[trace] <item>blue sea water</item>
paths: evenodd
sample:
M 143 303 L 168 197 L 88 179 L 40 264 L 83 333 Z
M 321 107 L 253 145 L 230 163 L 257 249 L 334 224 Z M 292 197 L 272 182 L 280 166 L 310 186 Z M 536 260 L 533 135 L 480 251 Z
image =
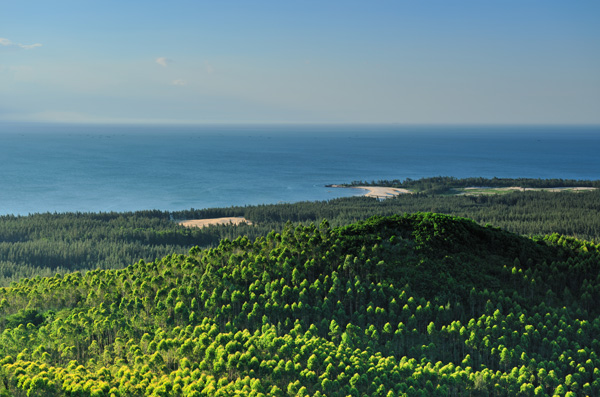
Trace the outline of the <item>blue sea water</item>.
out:
M 360 194 L 359 190 L 327 188 L 327 184 L 366 180 L 418 178 L 434 176 L 477 177 L 514 177 L 588 179 L 600 179 L 600 127 L 549 126 L 368 126 L 285 126 L 181 126 L 81 125 L 0 123 L 0 214 L 25 214 L 43 212 L 67 212 L 130 211 L 148 209 L 175 210 L 329 199 Z

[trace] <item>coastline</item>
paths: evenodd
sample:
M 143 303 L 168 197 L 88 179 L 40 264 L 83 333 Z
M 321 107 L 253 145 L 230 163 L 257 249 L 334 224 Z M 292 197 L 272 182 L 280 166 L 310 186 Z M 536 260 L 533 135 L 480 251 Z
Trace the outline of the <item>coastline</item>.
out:
M 363 196 L 376 198 L 383 199 L 397 196 L 403 194 L 412 194 L 413 192 L 407 189 L 401 188 L 388 187 L 370 186 L 346 186 L 333 184 L 328 187 L 339 188 L 346 188 L 361 189 L 366 191 Z

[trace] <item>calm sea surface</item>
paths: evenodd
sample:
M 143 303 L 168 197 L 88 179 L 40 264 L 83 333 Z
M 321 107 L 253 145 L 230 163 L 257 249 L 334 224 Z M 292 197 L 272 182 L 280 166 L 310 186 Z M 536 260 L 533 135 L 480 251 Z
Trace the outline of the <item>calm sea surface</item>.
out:
M 15 124 L 0 124 L 0 214 L 24 214 L 40 212 L 101 211 L 126 211 L 148 209 L 175 210 L 253 204 L 323 200 L 359 194 L 358 190 L 326 188 L 327 184 L 366 180 L 418 178 L 431 176 L 482 177 L 513 177 L 591 179 L 600 179 L 600 127 L 473 127 L 345 126 L 158 126 Z

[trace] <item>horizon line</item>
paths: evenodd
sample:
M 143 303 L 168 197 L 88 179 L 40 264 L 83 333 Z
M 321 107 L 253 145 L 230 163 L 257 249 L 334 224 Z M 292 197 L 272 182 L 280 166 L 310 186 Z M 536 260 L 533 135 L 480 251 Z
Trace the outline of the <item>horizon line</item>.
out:
M 581 127 L 600 127 L 600 122 L 592 123 L 579 122 L 573 123 L 523 122 L 519 123 L 515 122 L 426 122 L 413 123 L 393 122 L 340 122 L 278 121 L 225 121 L 201 122 L 166 120 L 82 120 L 73 121 L 63 120 L 4 120 L 0 119 L 0 124 L 43 124 L 66 125 L 111 125 L 144 126 L 187 126 L 191 127 L 212 126 L 386 126 L 409 127 L 485 127 L 508 127 L 512 126 L 519 127 L 535 126 L 554 127 L 570 127 L 574 126 Z

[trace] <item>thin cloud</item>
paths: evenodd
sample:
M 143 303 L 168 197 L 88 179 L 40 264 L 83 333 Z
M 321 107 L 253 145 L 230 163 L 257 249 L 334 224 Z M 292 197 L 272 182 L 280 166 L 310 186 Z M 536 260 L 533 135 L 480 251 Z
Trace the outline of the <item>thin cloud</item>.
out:
M 187 85 L 187 82 L 185 80 L 179 79 L 173 80 L 171 84 L 177 86 L 183 86 Z
M 35 43 L 35 44 L 28 45 L 24 45 L 20 44 L 19 45 L 21 48 L 26 49 L 26 50 L 35 48 L 40 47 L 43 45 L 39 43 Z
M 158 64 L 164 67 L 167 67 L 169 63 L 173 62 L 169 59 L 165 57 L 160 57 L 155 60 L 155 62 Z
M 12 48 L 19 48 L 27 50 L 39 47 L 43 46 L 42 45 L 41 43 L 29 44 L 27 45 L 19 43 L 15 43 L 10 40 L 6 38 L 0 38 L 0 46 Z

